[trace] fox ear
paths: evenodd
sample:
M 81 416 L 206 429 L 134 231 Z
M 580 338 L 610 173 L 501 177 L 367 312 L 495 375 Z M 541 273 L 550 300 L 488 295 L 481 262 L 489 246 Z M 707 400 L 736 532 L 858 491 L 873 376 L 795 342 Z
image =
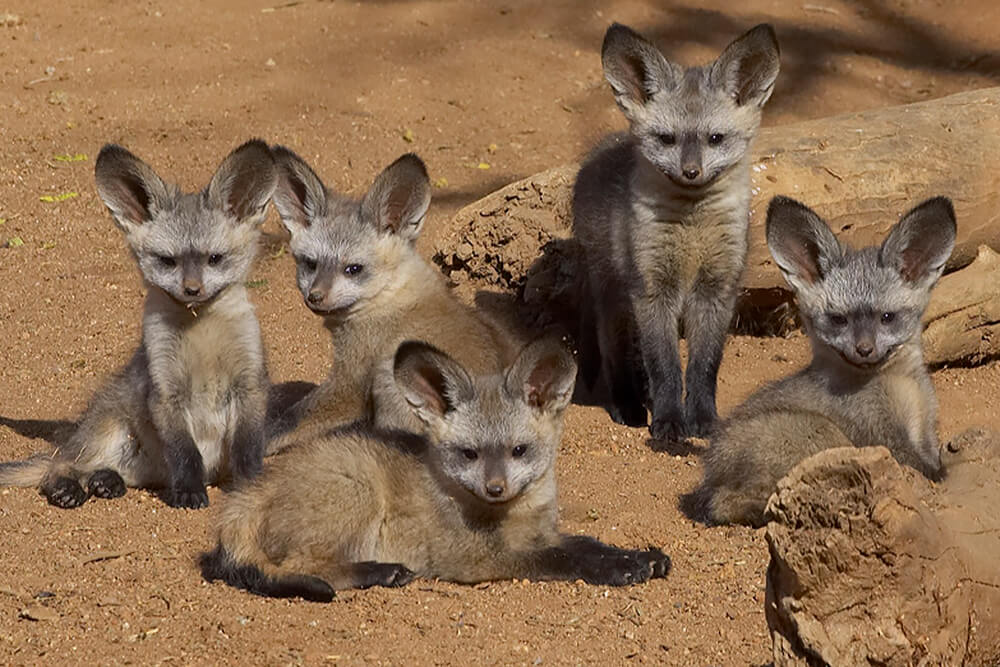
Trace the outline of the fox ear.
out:
M 431 345 L 417 341 L 405 341 L 398 347 L 394 359 L 393 373 L 396 384 L 410 407 L 419 419 L 427 425 L 437 422 L 459 405 L 472 399 L 474 395 L 473 381 L 463 367 L 446 354 Z
M 213 207 L 224 211 L 238 221 L 259 224 L 265 217 L 267 204 L 271 199 L 277 184 L 277 171 L 274 160 L 266 143 L 259 139 L 252 139 L 232 151 L 223 161 L 213 176 L 206 190 L 208 201 Z
M 115 144 L 107 144 L 101 150 L 95 163 L 95 177 L 98 194 L 111 213 L 117 224 L 127 235 L 152 218 L 156 211 L 164 206 L 170 197 L 168 188 L 150 166 L 123 147 Z
M 844 256 L 842 247 L 826 223 L 812 210 L 791 198 L 777 196 L 772 199 L 768 208 L 766 223 L 766 239 L 771 254 L 786 280 L 793 289 L 800 290 L 822 280 L 831 266 Z
M 422 160 L 413 153 L 401 156 L 378 175 L 362 202 L 362 215 L 365 220 L 373 222 L 379 231 L 392 233 L 410 241 L 415 241 L 419 234 L 431 200 L 430 182 L 426 168 Z
M 773 28 L 768 24 L 759 24 L 727 46 L 719 57 L 711 67 L 711 78 L 714 84 L 723 88 L 732 95 L 738 106 L 752 104 L 758 107 L 763 107 L 771 95 L 780 68 L 778 42 Z
M 602 47 L 602 61 L 605 77 L 611 86 L 616 102 L 631 121 L 635 112 L 647 103 L 654 93 L 675 87 L 682 74 L 681 68 L 669 62 L 655 46 L 629 27 L 614 22 L 606 32 Z
M 903 216 L 901 220 L 892 228 L 880 249 L 879 257 L 882 264 L 896 269 L 906 282 L 930 288 L 941 275 L 954 247 L 957 225 L 952 203 L 947 197 L 935 197 L 922 203 Z
M 533 341 L 524 348 L 507 372 L 505 378 L 505 386 L 508 393 L 523 400 L 532 407 L 541 411 L 557 414 L 562 412 L 570 403 L 574 389 L 577 367 L 572 355 L 559 339 L 553 336 L 543 336 Z
M 312 221 L 326 213 L 328 197 L 326 188 L 320 179 L 306 162 L 294 152 L 283 146 L 274 146 L 271 150 L 277 169 L 277 183 L 274 195 L 274 202 L 285 227 L 293 235 L 311 225 Z

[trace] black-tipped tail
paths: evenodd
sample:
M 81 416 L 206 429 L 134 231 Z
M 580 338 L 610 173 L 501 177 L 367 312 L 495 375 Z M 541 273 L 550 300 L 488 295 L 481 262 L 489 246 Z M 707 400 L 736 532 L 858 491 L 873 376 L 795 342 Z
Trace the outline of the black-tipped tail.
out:
M 328 583 L 317 577 L 306 575 L 293 575 L 277 578 L 265 575 L 256 566 L 236 563 L 220 543 L 213 551 L 201 553 L 199 562 L 203 576 L 209 582 L 221 580 L 234 587 L 262 596 L 285 598 L 299 597 L 313 602 L 331 602 L 335 596 L 335 591 Z

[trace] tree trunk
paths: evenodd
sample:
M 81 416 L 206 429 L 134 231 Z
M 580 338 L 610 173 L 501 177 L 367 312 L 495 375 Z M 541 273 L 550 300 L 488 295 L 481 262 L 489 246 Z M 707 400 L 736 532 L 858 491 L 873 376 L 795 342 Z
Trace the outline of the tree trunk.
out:
M 1000 543 L 1000 443 L 995 434 L 971 430 L 950 443 L 943 453 L 949 476 L 936 486 L 911 469 L 899 466 L 885 448 L 846 448 L 826 450 L 802 462 L 783 479 L 768 504 L 767 540 L 772 558 L 767 573 L 766 617 L 772 634 L 774 666 L 831 664 L 926 665 L 983 665 L 1000 663 L 1000 570 L 997 566 Z

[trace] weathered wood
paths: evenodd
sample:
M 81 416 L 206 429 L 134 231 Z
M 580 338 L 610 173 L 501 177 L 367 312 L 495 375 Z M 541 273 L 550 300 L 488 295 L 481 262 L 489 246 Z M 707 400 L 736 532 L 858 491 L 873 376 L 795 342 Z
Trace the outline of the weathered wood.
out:
M 983 245 L 971 265 L 942 278 L 932 294 L 931 302 L 925 315 L 926 328 L 922 336 L 926 362 L 934 366 L 957 361 L 972 363 L 1000 355 L 1000 254 Z
M 750 227 L 751 243 L 744 283 L 750 289 L 785 287 L 764 243 L 764 220 L 767 204 L 776 193 L 797 197 L 825 217 L 841 238 L 856 246 L 877 243 L 901 214 L 926 197 L 943 194 L 953 198 L 959 222 L 958 238 L 950 269 L 970 263 L 981 244 L 1000 251 L 1000 88 L 989 88 L 923 102 L 763 129 L 754 145 L 754 194 Z M 522 286 L 528 270 L 546 242 L 569 237 L 571 190 L 578 165 L 562 165 L 512 184 L 462 209 L 437 236 L 435 258 L 456 282 L 472 281 L 486 287 L 510 289 Z
M 772 634 L 774 666 L 828 664 L 930 665 L 997 664 L 1000 659 L 1000 623 L 996 623 L 996 610 L 1000 608 L 1000 570 L 995 566 L 1000 548 L 1000 445 L 995 434 L 973 431 L 954 440 L 943 453 L 949 476 L 939 485 L 932 484 L 911 469 L 899 466 L 885 448 L 843 448 L 824 451 L 800 463 L 778 486 L 768 505 L 769 522 L 766 535 L 771 557 L 767 575 L 766 618 Z

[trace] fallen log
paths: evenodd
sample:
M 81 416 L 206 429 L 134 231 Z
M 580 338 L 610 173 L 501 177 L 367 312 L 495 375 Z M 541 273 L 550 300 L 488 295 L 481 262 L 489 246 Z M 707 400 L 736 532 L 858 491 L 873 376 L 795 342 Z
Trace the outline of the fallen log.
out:
M 948 266 L 951 272 L 971 263 L 981 245 L 1000 251 L 1000 88 L 990 88 L 919 103 L 764 129 L 755 144 L 754 194 L 750 226 L 750 249 L 744 283 L 747 289 L 737 311 L 736 330 L 753 334 L 782 333 L 795 323 L 785 283 L 770 258 L 764 238 L 764 216 L 769 199 L 777 193 L 798 197 L 823 215 L 842 239 L 855 246 L 878 243 L 903 212 L 926 197 L 942 193 L 953 198 L 959 222 L 956 247 Z M 569 329 L 575 318 L 575 296 L 572 290 L 577 268 L 577 248 L 571 236 L 571 193 L 578 165 L 563 165 L 513 183 L 462 209 L 436 237 L 434 259 L 454 282 L 520 294 L 523 317 L 530 326 L 560 324 Z M 1000 354 L 996 295 L 1000 292 L 995 270 L 969 267 L 972 271 L 945 276 L 932 299 L 942 305 L 927 329 L 928 362 L 933 365 L 974 362 Z
M 943 277 L 935 288 L 924 319 L 926 327 L 922 338 L 926 362 L 933 367 L 955 362 L 974 363 L 1000 355 L 1000 255 L 986 246 L 981 246 L 974 262 L 961 270 Z
M 1000 608 L 1000 570 L 995 566 L 1000 548 L 1000 516 L 995 509 L 1000 499 L 1000 443 L 996 434 L 972 430 L 953 440 L 943 453 L 949 476 L 936 486 L 912 470 L 898 465 L 885 448 L 845 448 L 828 450 L 803 461 L 782 480 L 768 504 L 766 536 L 771 558 L 767 573 L 766 618 L 772 635 L 774 666 L 832 664 L 925 665 L 1000 664 L 1000 623 L 996 623 L 996 610 Z

